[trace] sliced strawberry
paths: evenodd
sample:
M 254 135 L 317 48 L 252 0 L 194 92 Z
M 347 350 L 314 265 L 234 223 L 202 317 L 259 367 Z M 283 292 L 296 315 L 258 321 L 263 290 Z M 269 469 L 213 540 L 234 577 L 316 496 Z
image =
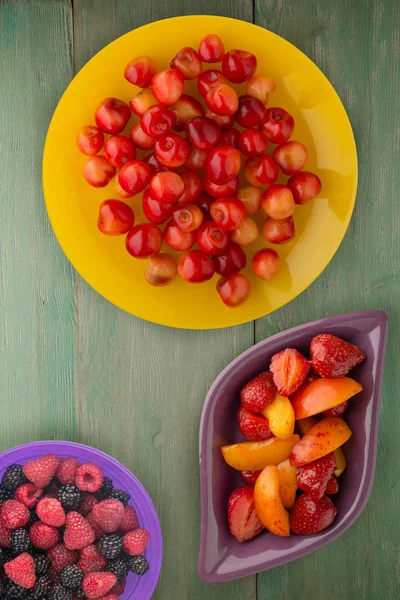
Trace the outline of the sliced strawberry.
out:
M 261 441 L 267 439 L 273 435 L 269 427 L 269 423 L 267 419 L 261 415 L 253 413 L 242 407 L 240 407 L 238 412 L 237 419 L 241 433 L 250 441 Z
M 366 355 L 360 348 L 340 338 L 330 334 L 322 334 L 313 338 L 310 347 L 310 351 L 313 367 L 318 374 L 324 377 L 339 377 L 344 376 L 360 362 L 365 359 Z
M 324 495 L 328 482 L 332 477 L 336 465 L 335 456 L 333 451 L 325 456 L 306 465 L 298 468 L 296 476 L 298 488 L 307 493 L 313 500 L 317 501 Z
M 338 417 L 342 415 L 346 410 L 348 405 L 348 401 L 347 400 L 332 408 L 326 410 L 322 413 L 327 417 Z
M 338 483 L 336 477 L 330 477 L 332 478 L 328 481 L 325 493 L 329 495 L 333 495 L 337 493 L 339 489 Z
M 240 472 L 240 476 L 242 480 L 247 486 L 254 487 L 257 479 L 261 471 L 247 470 Z
M 272 374 L 269 372 L 264 372 L 254 378 L 247 383 L 241 391 L 241 401 L 243 406 L 248 410 L 252 412 L 260 412 L 269 404 L 274 400 L 276 393 L 276 388 L 273 382 Z
M 256 515 L 254 499 L 254 490 L 248 487 L 241 487 L 234 490 L 229 497 L 228 506 L 228 520 L 231 533 L 238 541 L 242 542 L 254 538 L 264 528 Z
M 302 354 L 295 349 L 291 348 L 287 348 L 273 356 L 271 360 L 270 369 L 273 375 L 273 379 L 279 393 L 283 396 L 288 397 L 298 390 L 306 378 L 310 368 L 310 363 Z
M 293 533 L 300 535 L 311 535 L 326 529 L 333 521 L 336 515 L 336 508 L 330 499 L 326 496 L 322 496 L 322 498 L 316 502 L 307 494 L 302 494 L 296 501 L 290 515 L 290 528 Z

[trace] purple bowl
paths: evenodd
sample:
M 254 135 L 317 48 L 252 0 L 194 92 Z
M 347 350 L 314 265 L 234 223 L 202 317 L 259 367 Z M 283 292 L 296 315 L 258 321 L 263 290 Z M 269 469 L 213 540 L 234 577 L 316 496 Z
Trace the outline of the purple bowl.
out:
M 228 365 L 217 378 L 208 393 L 203 410 L 200 429 L 201 533 L 198 573 L 205 582 L 214 583 L 246 576 L 284 564 L 316 550 L 335 539 L 351 526 L 364 509 L 372 488 L 375 468 L 380 397 L 387 333 L 387 316 L 383 311 L 363 311 L 323 319 L 302 325 L 282 332 L 259 343 L 242 354 Z M 363 391 L 350 401 L 345 418 L 354 433 L 344 447 L 348 466 L 339 479 L 340 490 L 334 501 L 337 508 L 337 517 L 328 529 L 315 535 L 280 537 L 265 531 L 252 540 L 242 543 L 236 541 L 230 534 L 227 519 L 227 501 L 232 490 L 243 484 L 237 472 L 228 466 L 222 458 L 220 447 L 227 444 L 245 440 L 238 431 L 236 420 L 240 389 L 252 378 L 266 369 L 273 354 L 287 347 L 295 347 L 307 355 L 311 339 L 319 333 L 332 333 L 361 347 L 368 357 L 352 371 L 352 376 L 363 385 Z
M 96 449 L 81 444 L 65 441 L 39 441 L 18 446 L 0 454 L 0 477 L 7 467 L 14 463 L 21 464 L 45 454 L 53 453 L 60 457 L 74 456 L 79 462 L 94 462 L 101 468 L 105 476 L 111 478 L 116 488 L 122 489 L 131 495 L 130 503 L 137 512 L 140 526 L 146 528 L 150 533 L 150 539 L 145 554 L 150 564 L 150 569 L 146 574 L 140 577 L 132 573 L 128 575 L 127 582 L 124 594 L 119 597 L 123 600 L 149 600 L 153 593 L 159 577 L 162 560 L 162 537 L 160 523 L 154 506 L 145 489 L 130 471 L 115 459 Z

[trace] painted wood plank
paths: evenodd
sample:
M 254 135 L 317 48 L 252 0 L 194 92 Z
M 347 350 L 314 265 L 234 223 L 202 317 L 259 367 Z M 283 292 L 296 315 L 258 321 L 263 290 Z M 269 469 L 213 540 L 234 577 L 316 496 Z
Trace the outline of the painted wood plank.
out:
M 354 130 L 358 149 L 360 173 L 357 202 L 353 219 L 344 241 L 330 265 L 312 286 L 289 305 L 256 323 L 256 341 L 283 329 L 321 317 L 359 309 L 376 308 L 386 310 L 391 321 L 381 414 L 377 468 L 374 488 L 367 508 L 350 530 L 334 543 L 308 557 L 258 576 L 258 596 L 260 600 L 278 597 L 282 600 L 317 598 L 321 600 L 336 600 L 351 598 L 355 600 L 373 600 L 383 597 L 394 600 L 399 597 L 400 575 L 400 526 L 397 518 L 400 478 L 398 425 L 400 417 L 398 398 L 400 394 L 399 377 L 400 361 L 398 349 L 399 328 L 398 313 L 400 298 L 398 193 L 400 178 L 397 159 L 400 146 L 400 131 L 399 126 L 400 102 L 397 92 L 400 81 L 400 40 L 399 36 L 400 6 L 397 2 L 367 1 L 362 4 L 354 0 L 345 3 L 281 0 L 256 0 L 256 22 L 288 39 L 313 59 L 333 83 L 348 111 Z
M 79 361 L 78 382 L 81 413 L 80 437 L 83 442 L 102 448 L 129 466 L 149 491 L 159 512 L 164 536 L 165 552 L 161 580 L 154 596 L 158 600 L 207 598 L 217 600 L 244 598 L 251 600 L 256 598 L 256 581 L 254 577 L 218 586 L 207 586 L 200 581 L 197 574 L 199 535 L 198 431 L 200 415 L 206 391 L 217 374 L 235 356 L 253 343 L 253 325 L 211 332 L 195 332 L 174 330 L 146 323 L 122 312 L 101 298 L 83 282 L 79 280 L 77 301 L 79 310 L 78 325 Z M 194 1 L 159 3 L 135 1 L 74 0 L 75 64 L 78 70 L 96 52 L 115 38 L 138 26 L 161 18 L 199 12 L 224 14 L 252 20 L 252 4 L 250 0 L 240 3 L 230 0 L 224 0 L 216 6 L 211 0 L 202 3 L 201 7 Z
M 4 0 L 0 7 L 0 176 L 0 448 L 5 449 L 28 441 L 57 438 L 75 440 L 77 435 L 75 377 L 76 362 L 75 349 L 75 303 L 73 271 L 56 241 L 47 218 L 42 192 L 41 173 L 42 152 L 48 124 L 61 94 L 72 76 L 72 9 L 69 1 L 39 1 L 35 2 Z

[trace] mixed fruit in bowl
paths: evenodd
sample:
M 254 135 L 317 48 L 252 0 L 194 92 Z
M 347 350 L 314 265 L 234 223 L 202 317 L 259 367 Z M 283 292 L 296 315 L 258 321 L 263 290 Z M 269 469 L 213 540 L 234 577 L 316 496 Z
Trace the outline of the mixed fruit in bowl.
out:
M 240 393 L 241 405 L 236 416 L 241 434 L 249 441 L 222 446 L 221 451 L 226 464 L 239 471 L 244 485 L 231 492 L 228 503 L 228 520 L 231 533 L 237 540 L 242 542 L 253 538 L 265 529 L 279 536 L 315 534 L 329 527 L 335 519 L 336 509 L 331 497 L 340 492 L 338 479 L 346 467 L 346 458 L 342 447 L 349 439 L 352 433 L 344 418 L 350 400 L 362 390 L 361 384 L 348 375 L 355 366 L 365 359 L 366 355 L 360 348 L 332 334 L 320 334 L 313 338 L 310 345 L 310 360 L 294 348 L 287 348 L 273 355 L 268 370 L 255 377 L 244 386 Z
M 256 74 L 257 58 L 253 53 L 235 49 L 226 51 L 222 39 L 211 33 L 201 40 L 198 49 L 186 47 L 177 52 L 167 69 L 159 70 L 151 56 L 141 56 L 129 61 L 124 72 L 125 80 L 142 89 L 129 102 L 110 97 L 103 100 L 94 112 L 95 125 L 84 126 L 78 133 L 77 144 L 81 152 L 89 157 L 83 169 L 83 177 L 93 187 L 104 188 L 114 179 L 114 197 L 103 200 L 99 206 L 98 229 L 107 236 L 125 236 L 125 249 L 134 258 L 149 259 L 144 276 L 150 285 L 161 286 L 172 283 L 178 276 L 191 284 L 210 280 L 216 274 L 220 276 L 215 288 L 226 306 L 234 307 L 244 303 L 251 293 L 251 280 L 242 272 L 250 258 L 252 271 L 260 280 L 270 281 L 279 273 L 282 260 L 277 251 L 280 245 L 290 242 L 295 236 L 294 209 L 315 199 L 322 189 L 318 175 L 304 170 L 308 157 L 307 147 L 301 142 L 291 139 L 295 126 L 294 118 L 283 108 L 269 105 L 276 83 L 267 76 Z M 265 242 L 273 246 L 249 252 L 251 245 L 261 234 Z M 130 204 L 129 199 L 140 195 L 141 199 Z M 129 123 L 132 113 L 136 116 L 133 125 Z M 192 96 L 194 84 L 199 99 Z

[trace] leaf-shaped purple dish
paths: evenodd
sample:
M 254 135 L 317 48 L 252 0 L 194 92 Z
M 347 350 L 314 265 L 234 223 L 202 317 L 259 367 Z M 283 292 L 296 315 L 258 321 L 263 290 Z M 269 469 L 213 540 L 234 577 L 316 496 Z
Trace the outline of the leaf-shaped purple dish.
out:
M 382 311 L 362 311 L 327 318 L 302 325 L 282 332 L 259 343 L 243 353 L 228 365 L 217 378 L 208 393 L 203 410 L 200 429 L 201 534 L 199 564 L 198 568 L 200 577 L 206 582 L 215 583 L 246 576 L 284 564 L 318 549 L 335 539 L 351 526 L 364 509 L 372 488 L 375 468 L 380 397 L 387 333 L 387 315 Z M 238 474 L 224 462 L 220 450 L 221 446 L 238 441 L 244 441 L 237 427 L 236 414 L 240 403 L 239 396 L 240 389 L 253 377 L 266 369 L 273 354 L 287 347 L 294 347 L 307 354 L 312 337 L 321 333 L 331 333 L 359 346 L 366 352 L 367 358 L 351 372 L 351 376 L 362 384 L 364 390 L 351 401 L 344 417 L 354 433 L 344 448 L 348 466 L 339 479 L 340 490 L 334 501 L 337 508 L 337 515 L 333 524 L 326 530 L 311 536 L 292 536 L 283 538 L 265 531 L 251 541 L 239 543 L 230 535 L 227 519 L 227 500 L 233 488 L 243 485 Z

